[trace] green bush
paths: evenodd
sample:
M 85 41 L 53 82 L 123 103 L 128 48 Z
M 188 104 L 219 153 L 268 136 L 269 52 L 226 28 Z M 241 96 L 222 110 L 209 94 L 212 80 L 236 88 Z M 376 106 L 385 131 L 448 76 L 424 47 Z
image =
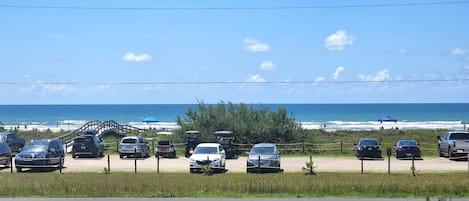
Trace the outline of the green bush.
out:
M 177 122 L 180 128 L 177 132 L 177 136 L 181 139 L 185 138 L 184 132 L 188 130 L 197 130 L 201 132 L 202 141 L 213 141 L 217 137 L 213 134 L 215 131 L 226 130 L 233 131 L 236 137 L 235 142 L 249 144 L 263 142 L 288 143 L 297 142 L 303 139 L 304 131 L 291 115 L 289 115 L 286 109 L 280 108 L 276 111 L 271 111 L 269 107 L 265 106 L 258 107 L 250 106 L 242 103 L 238 104 L 220 102 L 216 105 L 208 105 L 200 101 L 196 109 L 192 108 L 188 109 L 183 117 L 177 116 Z

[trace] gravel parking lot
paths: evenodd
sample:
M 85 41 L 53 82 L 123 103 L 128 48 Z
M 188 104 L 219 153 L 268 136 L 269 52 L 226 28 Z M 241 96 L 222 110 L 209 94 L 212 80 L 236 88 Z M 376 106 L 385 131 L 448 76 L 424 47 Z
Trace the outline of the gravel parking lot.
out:
M 319 172 L 361 172 L 361 161 L 355 158 L 333 157 L 313 157 L 314 165 L 318 167 L 315 169 Z M 446 158 L 424 158 L 424 160 L 416 160 L 415 165 L 417 173 L 430 172 L 468 171 L 468 161 L 451 161 Z M 102 158 L 84 158 L 72 159 L 71 156 L 66 156 L 65 163 L 64 173 L 71 172 L 103 172 L 105 167 L 107 167 L 107 156 Z M 188 172 L 189 159 L 182 157 L 171 159 L 164 158 L 160 160 L 160 173 L 169 172 Z M 286 172 L 300 172 L 305 165 L 305 162 L 309 161 L 309 156 L 303 157 L 283 157 L 281 160 L 281 167 Z M 133 158 L 129 159 L 120 159 L 118 155 L 111 155 L 110 158 L 111 171 L 133 172 L 135 162 Z M 364 172 L 387 172 L 388 164 L 387 157 L 383 160 L 363 160 Z M 137 171 L 152 172 L 156 172 L 157 168 L 157 159 L 153 157 L 137 160 Z M 227 160 L 226 166 L 228 173 L 235 172 L 246 172 L 246 157 L 241 157 L 233 160 Z M 410 172 L 411 160 L 397 160 L 391 157 L 391 172 Z M 9 172 L 10 168 L 3 168 L 0 172 Z

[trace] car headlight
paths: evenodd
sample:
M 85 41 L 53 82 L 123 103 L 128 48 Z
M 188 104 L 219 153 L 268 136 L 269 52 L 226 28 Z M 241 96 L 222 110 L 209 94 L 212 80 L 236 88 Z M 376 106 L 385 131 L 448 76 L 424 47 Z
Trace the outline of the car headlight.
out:
M 47 158 L 47 154 L 43 153 L 41 154 L 36 158 L 39 158 L 43 159 Z

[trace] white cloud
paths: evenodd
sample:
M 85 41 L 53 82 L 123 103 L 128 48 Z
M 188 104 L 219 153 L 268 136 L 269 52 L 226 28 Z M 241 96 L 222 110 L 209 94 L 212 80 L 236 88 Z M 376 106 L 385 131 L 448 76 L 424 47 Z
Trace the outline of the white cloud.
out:
M 327 37 L 324 43 L 324 45 L 328 50 L 335 51 L 340 51 L 344 49 L 346 45 L 352 45 L 354 41 L 354 39 L 352 36 L 348 35 L 347 34 L 345 30 L 338 30 L 337 32 Z
M 313 85 L 315 85 L 325 80 L 325 78 L 323 77 L 318 77 L 314 79 L 314 81 Z
M 145 54 L 137 55 L 131 52 L 129 52 L 123 56 L 123 60 L 127 62 L 145 62 L 150 61 L 152 60 L 152 56 Z
M 453 55 L 464 55 L 467 51 L 463 49 L 459 48 L 454 48 L 449 52 Z
M 339 66 L 332 75 L 333 79 L 337 80 L 338 79 L 339 79 L 341 74 L 345 69 L 343 66 Z
M 49 83 L 42 81 L 35 81 L 30 87 L 26 89 L 26 91 L 31 92 L 37 91 L 38 92 L 43 95 L 47 95 L 52 93 L 57 94 L 65 94 L 73 91 L 73 88 L 68 87 L 66 84 L 56 83 Z
M 359 74 L 358 77 L 363 81 L 385 81 L 390 79 L 389 73 L 387 69 L 382 69 L 384 70 L 381 70 L 374 75 L 367 75 Z
M 469 70 L 469 65 L 465 65 L 464 68 L 465 70 Z
M 273 71 L 275 67 L 275 64 L 271 61 L 263 61 L 260 65 L 260 69 L 262 70 L 269 71 Z
M 249 75 L 249 77 L 245 80 L 248 82 L 266 82 L 266 80 L 262 78 L 259 74 L 255 74 L 253 75 Z
M 243 42 L 244 42 L 244 47 L 246 51 L 255 53 L 256 52 L 263 52 L 270 51 L 270 45 L 266 43 L 263 43 L 255 39 L 251 38 L 245 38 Z
M 403 54 L 401 55 L 407 54 L 407 50 L 402 48 L 397 51 L 399 54 Z

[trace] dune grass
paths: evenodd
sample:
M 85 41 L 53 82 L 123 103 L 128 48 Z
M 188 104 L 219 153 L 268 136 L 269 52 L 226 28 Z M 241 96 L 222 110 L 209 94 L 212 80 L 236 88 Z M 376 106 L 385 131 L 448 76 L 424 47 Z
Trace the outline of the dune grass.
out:
M 101 174 L 79 173 L 60 174 L 54 173 L 20 174 L 12 174 L 8 173 L 0 174 L 0 197 L 7 197 L 394 197 L 469 197 L 469 177 L 464 173 L 427 174 L 415 177 L 405 174 L 394 174 L 390 175 L 374 173 L 367 174 L 349 173 L 325 173 L 318 176 L 305 175 L 301 173 L 261 174 L 248 174 L 240 173 L 218 174 L 211 176 L 206 176 L 198 174 L 176 173 L 163 174 L 145 173 L 121 173 Z

